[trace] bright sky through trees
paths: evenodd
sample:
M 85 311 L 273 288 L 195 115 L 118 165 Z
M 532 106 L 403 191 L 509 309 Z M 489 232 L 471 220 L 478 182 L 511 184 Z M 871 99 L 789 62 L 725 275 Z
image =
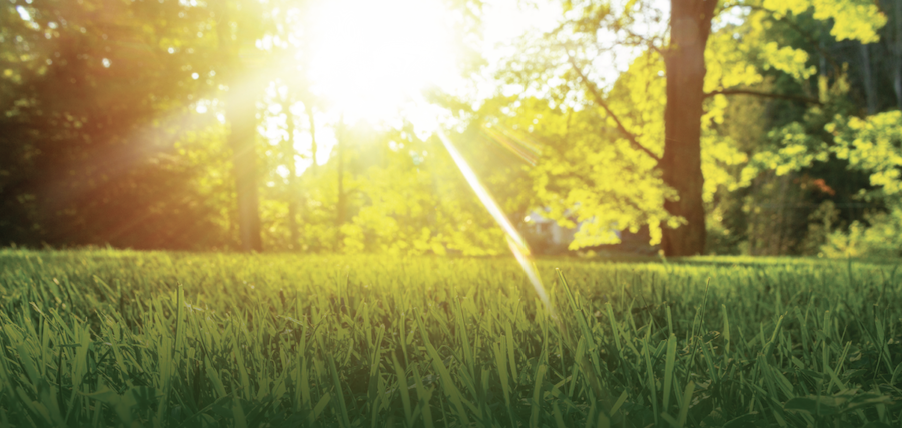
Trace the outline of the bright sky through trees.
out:
M 324 1 L 314 12 L 310 72 L 314 92 L 330 102 L 349 120 L 390 118 L 413 95 L 430 85 L 448 86 L 457 75 L 455 64 L 456 58 L 447 15 L 439 0 L 393 0 L 382 2 L 363 0 Z
M 569 250 L 613 243 L 611 228 L 649 234 L 648 242 L 692 242 L 692 246 L 663 246 L 666 256 L 699 253 L 814 254 L 833 236 L 899 205 L 894 196 L 898 165 L 876 162 L 894 158 L 872 144 L 894 140 L 897 116 L 878 116 L 902 105 L 902 0 L 875 3 L 871 0 L 672 0 L 448 0 L 365 2 L 357 0 L 199 0 L 46 2 L 9 0 L 0 9 L 0 93 L 4 107 L 0 137 L 6 148 L 0 160 L 0 239 L 37 245 L 110 245 L 140 248 L 266 248 L 316 252 L 450 253 L 479 256 L 504 252 L 502 231 L 493 226 L 433 131 L 442 128 L 507 216 L 521 220 L 537 209 L 564 228 L 580 226 Z M 546 232 L 531 222 L 520 226 L 539 254 Z M 665 229 L 675 233 L 684 219 L 692 239 L 665 239 Z M 779 207 L 750 211 L 747 206 L 769 206 L 775 194 L 782 198 Z M 562 251 L 566 236 L 547 245 L 547 253 Z M 689 5 L 705 5 L 702 17 Z M 680 79 L 691 71 L 692 86 Z
M 422 130 L 433 132 L 440 109 L 426 107 L 421 100 L 422 91 L 434 86 L 449 92 L 476 91 L 476 98 L 488 98 L 496 88 L 490 76 L 494 71 L 491 65 L 483 79 L 475 79 L 476 87 L 465 88 L 466 81 L 459 71 L 460 56 L 451 26 L 455 17 L 440 0 L 390 0 L 386 2 L 374 2 L 363 0 L 323 1 L 311 9 L 310 53 L 298 52 L 299 56 L 308 54 L 310 90 L 326 102 L 325 109 L 317 114 L 317 122 L 336 123 L 342 114 L 348 123 L 364 120 L 379 122 L 392 121 L 403 115 Z M 547 31 L 553 28 L 560 11 L 546 3 L 536 3 L 536 7 L 521 7 L 515 2 L 498 0 L 485 3 L 482 20 L 482 40 L 475 48 L 490 64 L 497 65 L 503 56 L 511 54 L 507 46 L 526 32 Z M 317 158 L 319 164 L 325 163 L 335 143 L 334 127 L 322 127 L 318 134 L 319 147 Z M 276 145 L 284 135 L 284 117 L 267 117 L 263 125 L 263 133 Z M 298 129 L 295 139 L 297 150 L 307 152 L 310 148 L 310 136 Z M 308 159 L 298 159 L 297 174 L 302 173 L 312 162 Z M 271 106 L 272 114 L 286 113 L 279 106 Z M 301 106 L 290 109 L 297 115 L 306 114 Z M 270 87 L 270 96 L 277 97 L 276 87 Z

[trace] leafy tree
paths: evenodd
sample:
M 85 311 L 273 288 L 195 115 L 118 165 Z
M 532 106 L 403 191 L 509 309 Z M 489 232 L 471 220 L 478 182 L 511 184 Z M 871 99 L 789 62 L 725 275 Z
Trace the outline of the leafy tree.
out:
M 108 244 L 146 248 L 202 248 L 232 245 L 232 227 L 236 225 L 241 249 L 261 250 L 258 190 L 260 175 L 258 168 L 257 105 L 267 81 L 291 71 L 292 65 L 282 60 L 284 52 L 256 48 L 255 43 L 274 31 L 274 19 L 262 3 L 251 1 L 207 2 L 147 2 L 113 3 L 87 0 L 80 2 L 7 3 L 0 7 L 3 22 L 4 58 L 2 89 L 3 127 L 12 131 L 1 137 L 12 156 L 4 158 L 5 181 L 0 184 L 5 211 L 0 226 L 6 238 L 20 243 L 79 244 Z M 226 165 L 217 153 L 231 153 L 232 172 L 220 169 Z M 223 174 L 234 177 L 234 185 L 221 179 Z
M 260 98 L 266 82 L 265 73 L 260 72 L 265 63 L 262 52 L 254 44 L 264 33 L 260 3 L 248 1 L 223 1 L 213 3 L 211 16 L 217 19 L 215 25 L 217 40 L 218 66 L 222 81 L 226 83 L 228 91 L 225 95 L 225 117 L 229 126 L 228 143 L 232 150 L 232 158 L 238 216 L 239 235 L 242 249 L 246 251 L 263 251 L 260 234 L 259 199 L 258 193 L 259 179 L 256 154 L 257 138 L 257 110 L 256 101 Z
M 587 147 L 587 153 L 619 153 L 621 166 L 613 166 L 610 158 L 594 169 L 623 168 L 646 176 L 642 196 L 633 195 L 625 175 L 607 175 L 611 179 L 603 183 L 596 179 L 548 202 L 554 204 L 563 199 L 580 220 L 598 224 L 579 235 L 573 246 L 593 245 L 611 228 L 635 228 L 644 223 L 658 229 L 664 253 L 671 256 L 702 254 L 706 245 L 705 205 L 715 187 L 727 178 L 715 168 L 719 164 L 735 164 L 742 157 L 715 132 L 728 103 L 724 96 L 735 95 L 812 99 L 758 91 L 750 87 L 762 81 L 762 69 L 774 68 L 798 79 L 808 79 L 812 72 L 806 52 L 762 38 L 764 26 L 759 25 L 744 33 L 736 32 L 736 27 L 719 20 L 739 9 L 742 18 L 759 24 L 771 18 L 799 15 L 812 8 L 816 19 L 834 21 L 831 34 L 838 39 L 877 40 L 876 31 L 886 21 L 875 6 L 847 1 L 837 2 L 775 1 L 722 4 L 709 0 L 673 0 L 665 32 L 657 33 L 645 29 L 659 27 L 665 19 L 647 2 L 628 2 L 622 12 L 606 1 L 563 2 L 565 15 L 560 27 L 538 39 L 528 40 L 522 47 L 526 60 L 516 59 L 502 76 L 509 82 L 532 88 L 560 115 L 587 109 L 586 120 L 594 115 L 603 119 L 595 144 L 574 138 L 566 143 L 572 147 Z M 608 60 L 612 45 L 644 51 L 612 89 L 605 91 L 597 69 Z M 664 210 L 645 210 L 644 199 L 657 199 Z M 555 167 L 550 159 L 549 171 L 574 170 L 574 164 L 564 163 Z M 554 180 L 554 174 L 540 174 L 539 184 Z M 590 199 L 621 200 L 616 204 L 599 204 Z M 718 23 L 721 29 L 712 33 L 712 23 Z M 597 191 L 585 195 L 587 187 Z M 705 180 L 717 180 L 712 187 Z M 617 87 L 629 88 L 618 94 Z
M 895 13 L 888 13 L 889 23 L 879 30 L 880 43 L 863 44 L 854 40 L 837 41 L 827 37 L 832 24 L 814 19 L 813 13 L 779 17 L 758 12 L 761 18 L 743 25 L 755 24 L 769 39 L 780 40 L 795 49 L 807 52 L 818 72 L 805 80 L 793 79 L 785 73 L 762 69 L 763 84 L 782 94 L 819 93 L 817 102 L 799 103 L 790 98 L 768 100 L 766 112 L 758 116 L 758 124 L 765 126 L 758 143 L 742 147 L 752 161 L 743 168 L 740 185 L 736 192 L 724 197 L 732 207 L 722 218 L 729 219 L 730 227 L 714 233 L 717 238 L 727 238 L 723 230 L 735 232 L 728 237 L 734 244 L 746 239 L 744 250 L 752 254 L 828 254 L 820 249 L 835 228 L 864 231 L 877 218 L 890 218 L 896 202 L 871 181 L 866 170 L 850 165 L 848 159 L 837 156 L 836 148 L 840 145 L 834 133 L 826 131 L 824 126 L 836 121 L 847 122 L 852 118 L 891 108 L 898 102 L 894 91 L 871 91 L 870 86 L 892 88 L 892 45 L 895 35 Z M 735 115 L 728 115 L 727 124 L 743 119 Z M 862 55 L 863 45 L 870 51 L 869 60 Z M 721 245 L 717 251 L 729 250 Z
M 419 255 L 423 254 L 496 255 L 505 251 L 505 241 L 501 232 L 473 194 L 439 141 L 420 139 L 411 125 L 385 129 L 363 122 L 346 124 L 343 169 L 347 220 L 340 228 L 334 227 L 338 204 L 338 159 L 335 147 L 327 162 L 317 168 L 307 167 L 298 178 L 298 189 L 304 204 L 299 211 L 300 250 L 305 252 L 384 253 L 403 255 Z M 287 248 L 288 232 L 285 219 L 287 212 L 286 181 L 280 174 L 270 174 L 264 194 L 262 212 L 267 225 L 263 234 L 267 248 Z M 453 135 L 480 175 L 490 181 L 494 178 L 507 177 L 508 170 L 493 156 L 494 162 L 481 162 L 485 141 L 478 141 L 478 127 Z M 507 201 L 505 190 L 487 182 L 493 193 Z M 525 215 L 526 206 L 515 207 L 508 203 L 509 212 Z M 503 148 L 488 149 L 504 158 Z M 276 151 L 272 150 L 264 159 L 273 159 Z
M 112 3 L 87 0 L 80 2 L 5 3 L 0 8 L 3 43 L 2 117 L 3 166 L 2 199 L 4 206 L 0 227 L 4 240 L 28 244 L 72 245 L 101 244 L 140 248 L 199 248 L 227 245 L 228 239 L 217 224 L 217 208 L 184 183 L 200 179 L 200 169 L 178 157 L 177 142 L 185 136 L 193 142 L 207 142 L 216 135 L 216 123 L 191 121 L 193 104 L 204 87 L 213 87 L 202 64 L 209 63 L 205 39 L 196 35 L 198 29 L 184 24 L 199 12 L 175 2 Z
M 857 221 L 852 223 L 847 233 L 836 233 L 831 236 L 825 248 L 827 255 L 838 256 L 899 256 L 902 232 L 902 112 L 895 110 L 870 116 L 864 119 L 855 117 L 847 118 L 839 116 L 826 126 L 827 131 L 835 135 L 835 144 L 830 149 L 838 158 L 848 161 L 850 169 L 866 172 L 874 189 L 862 196 L 885 201 L 888 209 L 883 212 L 876 211 L 868 213 L 865 219 L 870 227 Z

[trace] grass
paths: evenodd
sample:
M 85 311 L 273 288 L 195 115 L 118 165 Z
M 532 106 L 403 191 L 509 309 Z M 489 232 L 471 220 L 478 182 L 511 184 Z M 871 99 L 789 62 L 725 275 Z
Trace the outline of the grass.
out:
M 0 427 L 80 426 L 243 427 L 271 426 L 376 427 L 768 427 L 902 427 L 902 273 L 889 263 L 708 259 L 693 263 L 544 261 L 538 263 L 559 316 L 556 321 L 547 314 L 513 260 L 358 257 L 301 257 L 286 255 L 204 255 L 102 251 L 43 252 L 0 250 Z

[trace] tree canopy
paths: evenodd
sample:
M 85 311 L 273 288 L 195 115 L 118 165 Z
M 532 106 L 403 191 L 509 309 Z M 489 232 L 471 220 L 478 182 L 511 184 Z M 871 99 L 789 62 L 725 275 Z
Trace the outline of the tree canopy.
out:
M 896 254 L 886 237 L 902 230 L 902 163 L 899 108 L 902 104 L 902 4 L 898 0 L 786 1 L 552 1 L 519 6 L 541 8 L 553 24 L 543 31 L 528 31 L 491 55 L 482 40 L 494 24 L 483 19 L 493 2 L 439 1 L 454 55 L 454 87 L 424 87 L 402 95 L 413 107 L 378 107 L 380 119 L 354 118 L 351 113 L 369 88 L 384 99 L 406 80 L 420 80 L 424 48 L 349 62 L 347 48 L 363 37 L 338 20 L 331 38 L 349 37 L 350 44 L 325 45 L 335 53 L 323 57 L 317 17 L 326 2 L 271 0 L 188 1 L 9 1 L 0 6 L 0 196 L 0 243 L 33 246 L 107 245 L 146 249 L 227 249 L 357 253 L 494 255 L 504 252 L 504 238 L 432 131 L 444 128 L 503 210 L 540 250 L 551 249 L 529 219 L 534 212 L 575 233 L 569 250 L 599 249 L 620 242 L 624 233 L 647 234 L 648 248 L 672 256 L 717 253 L 782 254 Z M 429 28 L 412 21 L 406 31 L 386 22 L 366 30 L 374 40 L 380 31 L 424 34 Z M 324 65 L 344 64 L 327 91 L 321 81 Z M 398 3 L 413 12 L 420 6 Z

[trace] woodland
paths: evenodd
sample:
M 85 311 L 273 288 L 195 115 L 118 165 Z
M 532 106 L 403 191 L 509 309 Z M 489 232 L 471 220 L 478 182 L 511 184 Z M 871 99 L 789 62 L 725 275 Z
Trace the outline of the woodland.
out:
M 552 24 L 487 47 L 489 1 L 459 0 L 436 2 L 454 60 L 449 63 L 457 85 L 437 85 L 421 64 L 432 61 L 429 47 L 396 52 L 354 49 L 389 32 L 403 41 L 418 40 L 433 24 L 410 3 L 353 4 L 331 21 L 316 12 L 330 2 L 313 0 L 5 0 L 0 7 L 0 245 L 34 248 L 100 247 L 203 251 L 207 250 L 361 254 L 490 256 L 507 253 L 504 235 L 434 131 L 445 131 L 488 193 L 539 254 L 583 253 L 619 243 L 619 232 L 646 233 L 649 250 L 666 256 L 717 255 L 807 255 L 829 257 L 897 257 L 902 249 L 902 0 L 830 0 L 512 1 L 512 7 L 545 15 Z M 536 212 L 575 232 L 572 242 L 556 246 L 529 227 L 530 214 Z M 395 81 L 419 82 L 403 99 L 417 99 L 414 108 L 385 104 Z M 370 14 L 355 25 L 355 10 Z

